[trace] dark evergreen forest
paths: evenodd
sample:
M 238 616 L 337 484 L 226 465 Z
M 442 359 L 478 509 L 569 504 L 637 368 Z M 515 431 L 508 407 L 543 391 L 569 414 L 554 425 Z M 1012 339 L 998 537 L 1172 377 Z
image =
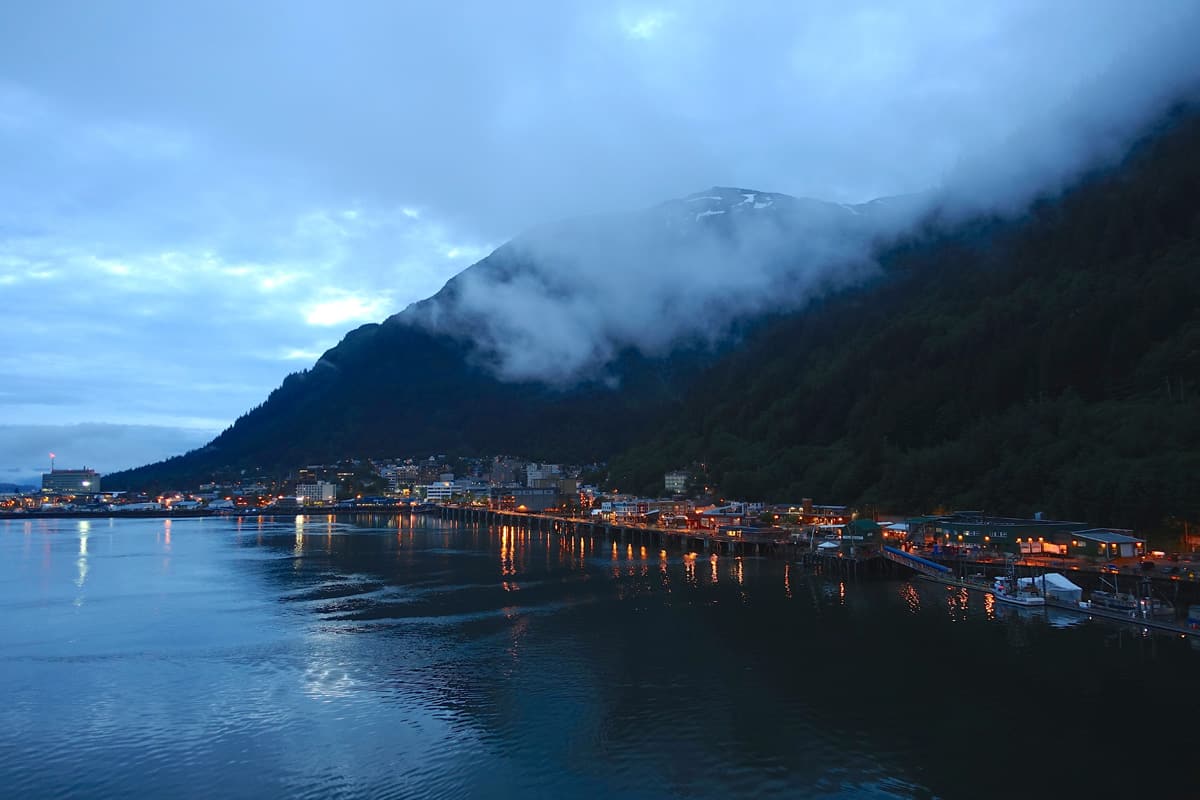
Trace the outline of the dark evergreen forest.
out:
M 652 489 L 664 469 L 690 466 L 725 495 L 783 501 L 809 496 L 900 511 L 926 511 L 941 507 L 974 508 L 1005 514 L 1043 513 L 1101 524 L 1162 529 L 1198 519 L 1200 505 L 1200 119 L 1179 111 L 1137 146 L 1120 166 L 1087 177 L 1063 196 L 1042 198 L 1020 219 L 976 219 L 952 226 L 933 218 L 923 230 L 883 254 L 884 277 L 867 291 L 849 292 L 811 311 L 780 320 L 709 370 L 662 432 L 613 460 L 612 479 L 623 487 Z

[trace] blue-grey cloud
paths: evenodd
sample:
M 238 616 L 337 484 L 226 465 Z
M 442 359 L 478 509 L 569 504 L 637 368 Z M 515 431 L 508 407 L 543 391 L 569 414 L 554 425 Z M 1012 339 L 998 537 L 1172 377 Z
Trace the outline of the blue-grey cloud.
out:
M 1099 124 L 1118 146 L 1140 117 L 1195 70 L 1195 3 L 1189 0 L 956 3 L 688 3 L 672 1 L 604 4 L 452 2 L 436 4 L 360 2 L 339 6 L 316 2 L 49 2 L 0 6 L 0 403 L 4 422 L 16 424 L 107 422 L 212 431 L 258 402 L 287 372 L 306 366 L 357 322 L 379 319 L 436 290 L 446 279 L 530 225 L 586 213 L 644 207 L 712 185 L 742 186 L 849 203 L 936 187 L 962 175 L 984 204 L 1067 178 Z M 595 330 L 627 333 L 637 320 L 591 319 Z M 719 286 L 728 264 L 717 259 L 705 283 Z M 1004 162 L 980 160 L 978 154 L 1000 152 Z

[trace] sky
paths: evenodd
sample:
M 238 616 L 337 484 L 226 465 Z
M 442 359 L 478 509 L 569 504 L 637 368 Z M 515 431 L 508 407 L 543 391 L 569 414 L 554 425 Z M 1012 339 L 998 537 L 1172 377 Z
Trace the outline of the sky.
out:
M 1120 139 L 1148 108 L 1192 74 L 1199 5 L 1195 0 L 939 2 L 436 2 L 46 2 L 0 4 L 0 481 L 30 479 L 55 451 L 59 467 L 90 465 L 106 471 L 154 460 L 198 446 L 259 402 L 290 372 L 305 369 L 355 325 L 382 319 L 435 292 L 447 279 L 530 226 L 577 215 L 646 207 L 719 184 L 853 203 L 957 182 L 978 199 L 1016 175 L 1023 186 L 1069 180 L 1083 142 Z

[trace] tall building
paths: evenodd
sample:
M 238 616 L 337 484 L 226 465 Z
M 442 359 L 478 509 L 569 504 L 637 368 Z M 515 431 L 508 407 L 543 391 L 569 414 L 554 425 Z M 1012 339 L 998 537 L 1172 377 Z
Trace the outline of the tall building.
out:
M 336 500 L 336 484 L 323 481 L 318 481 L 314 483 L 298 484 L 296 488 L 296 495 L 304 504 L 322 504 L 331 503 Z
M 77 470 L 52 468 L 50 472 L 42 474 L 42 485 L 41 490 L 43 494 L 62 495 L 72 495 L 95 494 L 101 492 L 100 481 L 101 476 L 94 470 L 86 468 Z

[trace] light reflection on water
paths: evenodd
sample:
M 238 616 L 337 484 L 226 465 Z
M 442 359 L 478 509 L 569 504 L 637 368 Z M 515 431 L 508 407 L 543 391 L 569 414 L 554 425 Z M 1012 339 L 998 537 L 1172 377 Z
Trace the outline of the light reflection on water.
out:
M 1045 616 L 1005 614 L 990 596 L 918 581 L 834 580 L 777 560 L 709 555 L 697 574 L 698 554 L 653 553 L 644 545 L 504 526 L 490 530 L 423 519 L 304 517 L 286 518 L 0 522 L 0 661 L 5 695 L 0 706 L 0 783 L 13 796 L 161 796 L 672 797 L 913 797 L 1004 796 L 1008 789 L 977 777 L 1025 757 L 1020 721 L 1045 713 L 1044 698 L 1022 686 L 1054 685 L 1055 759 L 1023 760 L 1024 775 L 1041 790 L 1107 796 L 1128 784 L 1146 793 L 1170 788 L 1171 772 L 1104 775 L 1086 767 L 1098 713 L 1115 729 L 1168 724 L 1180 710 L 1099 702 L 1119 687 L 1152 683 L 1185 704 L 1200 656 L 1186 643 L 1080 621 L 1058 630 Z M 1159 757 L 1186 759 L 1186 742 L 1170 740 L 1159 745 Z M 948 713 L 953 713 L 955 735 L 946 738 Z

